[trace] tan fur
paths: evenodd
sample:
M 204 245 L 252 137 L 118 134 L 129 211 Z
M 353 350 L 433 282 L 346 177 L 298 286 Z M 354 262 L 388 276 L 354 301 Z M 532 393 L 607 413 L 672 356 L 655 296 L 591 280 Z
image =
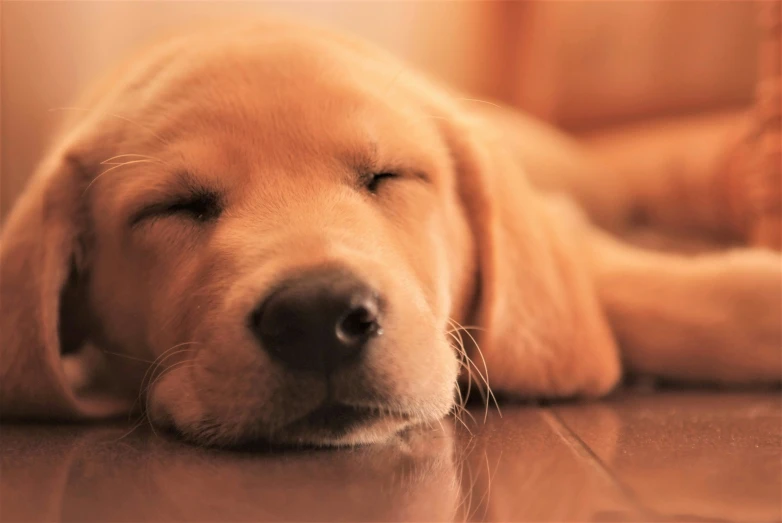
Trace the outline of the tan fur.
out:
M 452 408 L 459 361 L 451 339 L 452 322 L 477 326 L 471 356 L 496 393 L 547 397 L 598 396 L 609 392 L 620 378 L 622 358 L 630 370 L 672 377 L 732 383 L 777 382 L 780 378 L 780 256 L 770 252 L 742 250 L 695 259 L 647 252 L 619 242 L 589 223 L 575 203 L 605 226 L 619 226 L 628 202 L 619 197 L 622 182 L 591 162 L 574 143 L 536 122 L 518 123 L 501 113 L 478 110 L 379 51 L 325 31 L 276 21 L 179 38 L 153 48 L 88 99 L 13 211 L 0 239 L 1 412 L 4 417 L 85 418 L 124 412 L 139 394 L 155 424 L 172 425 L 196 442 L 226 444 L 255 438 L 335 444 L 379 441 L 410 424 L 436 421 Z M 276 282 L 303 269 L 335 264 L 349 268 L 387 296 L 389 312 L 381 342 L 362 368 L 345 370 L 332 381 L 333 392 L 342 402 L 379 407 L 385 415 L 336 440 L 288 430 L 287 425 L 322 402 L 326 386 L 322 379 L 285 372 L 263 352 L 245 325 L 247 314 Z M 182 216 L 152 217 L 129 224 L 142 208 L 168 201 L 195 184 L 220 193 L 225 208 L 217 220 L 199 224 Z M 359 172 L 368 170 L 400 173 L 372 195 L 355 184 Z M 92 349 L 62 358 L 58 318 Z

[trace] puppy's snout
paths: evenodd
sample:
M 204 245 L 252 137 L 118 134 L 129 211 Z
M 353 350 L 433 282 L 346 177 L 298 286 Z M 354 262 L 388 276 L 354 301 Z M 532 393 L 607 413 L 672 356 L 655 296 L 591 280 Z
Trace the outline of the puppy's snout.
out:
M 373 339 L 382 333 L 381 324 L 380 297 L 373 289 L 351 274 L 343 271 L 330 270 L 308 273 L 284 284 L 270 295 L 251 316 L 250 326 L 262 345 L 271 355 L 290 369 L 328 373 L 351 361 L 356 360 Z

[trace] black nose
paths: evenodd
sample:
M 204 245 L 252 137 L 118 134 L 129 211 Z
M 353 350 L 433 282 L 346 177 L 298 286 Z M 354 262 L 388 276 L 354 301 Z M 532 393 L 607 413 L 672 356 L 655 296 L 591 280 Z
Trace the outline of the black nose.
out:
M 251 316 L 249 325 L 268 352 L 291 369 L 329 373 L 344 364 L 357 358 L 373 337 L 382 334 L 380 319 L 380 299 L 375 291 L 347 271 L 326 270 L 309 273 L 287 282 L 269 296 Z

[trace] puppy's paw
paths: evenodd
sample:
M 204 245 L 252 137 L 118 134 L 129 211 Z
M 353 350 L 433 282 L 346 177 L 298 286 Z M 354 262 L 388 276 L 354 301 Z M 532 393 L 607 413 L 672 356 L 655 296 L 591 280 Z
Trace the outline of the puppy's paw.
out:
M 764 249 L 738 249 L 710 259 L 706 276 L 714 282 L 709 290 L 711 300 L 714 305 L 724 304 L 720 320 L 728 341 L 733 344 L 739 367 L 744 367 L 749 374 L 762 381 L 782 381 L 782 254 Z

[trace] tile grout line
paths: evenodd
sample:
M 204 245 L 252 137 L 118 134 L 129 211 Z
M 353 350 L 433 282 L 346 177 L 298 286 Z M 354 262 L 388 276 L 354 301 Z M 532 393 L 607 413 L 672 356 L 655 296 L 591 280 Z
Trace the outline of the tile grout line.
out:
M 618 489 L 621 493 L 639 513 L 643 517 L 649 520 L 659 521 L 665 519 L 663 515 L 645 506 L 638 498 L 634 491 L 615 476 L 600 458 L 564 421 L 558 414 L 548 408 L 542 408 L 539 413 L 550 427 L 563 441 L 569 447 L 580 457 L 593 464 L 593 466 L 603 478 Z

